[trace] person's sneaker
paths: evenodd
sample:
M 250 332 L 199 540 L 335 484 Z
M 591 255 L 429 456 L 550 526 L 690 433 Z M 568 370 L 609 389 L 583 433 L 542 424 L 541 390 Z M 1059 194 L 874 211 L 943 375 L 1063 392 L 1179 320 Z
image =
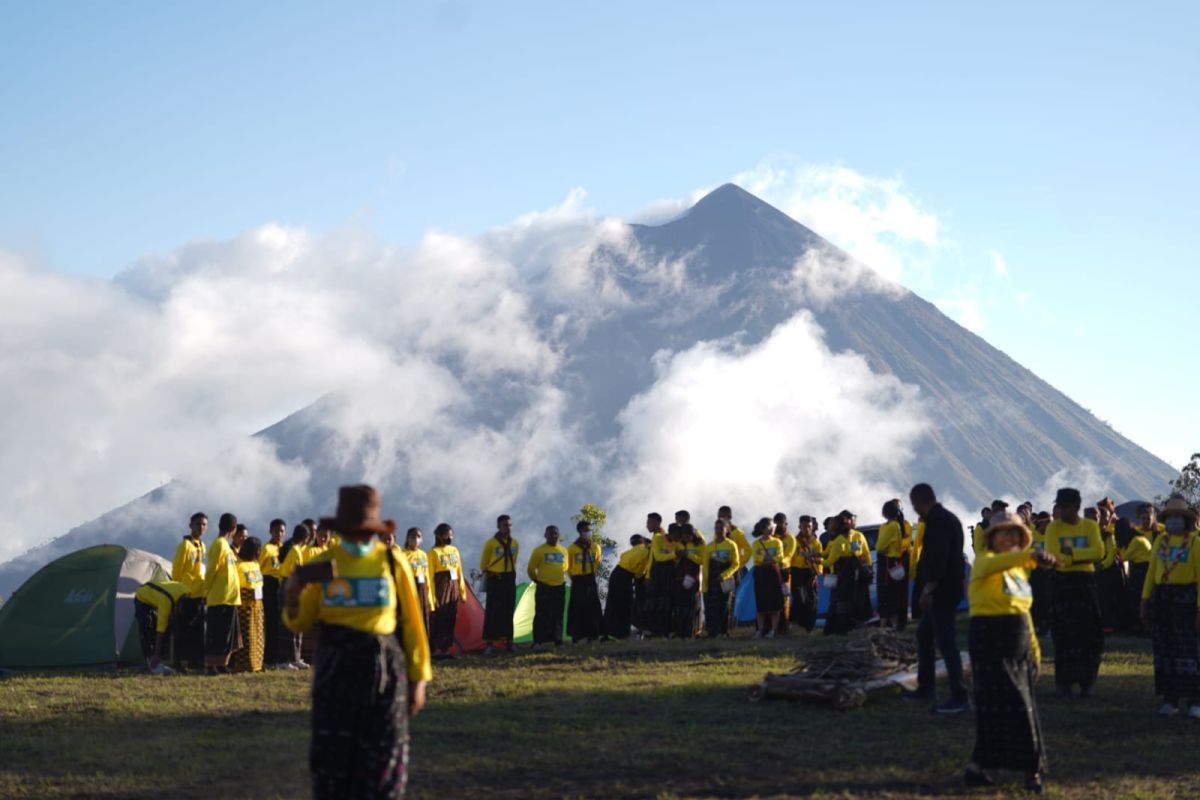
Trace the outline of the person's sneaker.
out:
M 994 781 L 982 770 L 977 768 L 969 768 L 964 772 L 963 781 L 965 786 L 971 788 L 985 787 L 994 785 Z
M 964 699 L 952 699 L 939 705 L 934 708 L 935 713 L 946 715 L 955 715 L 964 713 L 970 711 L 970 706 L 968 701 Z
M 900 694 L 900 698 L 905 701 L 932 703 L 935 699 L 934 693 L 918 690 L 902 690 Z
M 310 664 L 302 660 L 296 660 L 295 664 L 299 669 L 304 670 L 310 669 Z
M 770 639 L 774 639 L 776 636 L 776 632 L 775 630 L 771 630 L 771 631 L 765 634 L 764 638 Z
M 166 664 L 160 663 L 160 664 L 150 669 L 150 673 L 154 675 L 172 675 L 175 671 Z
M 289 662 L 285 662 L 277 665 L 278 669 L 289 671 L 297 671 L 300 669 L 295 663 Z
M 1187 713 L 1190 718 L 1200 719 L 1200 705 L 1191 705 L 1188 709 Z
M 1176 705 L 1169 703 L 1164 703 L 1158 710 L 1158 715 L 1165 717 L 1171 717 L 1175 716 L 1180 712 Z

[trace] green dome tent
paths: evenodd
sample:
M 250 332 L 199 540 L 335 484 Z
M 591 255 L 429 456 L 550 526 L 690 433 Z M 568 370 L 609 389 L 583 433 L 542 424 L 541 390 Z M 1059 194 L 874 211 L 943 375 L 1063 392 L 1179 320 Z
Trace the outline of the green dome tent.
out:
M 170 576 L 170 562 L 152 553 L 116 545 L 99 545 L 80 550 L 55 560 L 34 574 L 0 607 L 0 669 L 20 669 L 108 666 L 142 662 L 133 605 L 133 593 L 146 581 Z

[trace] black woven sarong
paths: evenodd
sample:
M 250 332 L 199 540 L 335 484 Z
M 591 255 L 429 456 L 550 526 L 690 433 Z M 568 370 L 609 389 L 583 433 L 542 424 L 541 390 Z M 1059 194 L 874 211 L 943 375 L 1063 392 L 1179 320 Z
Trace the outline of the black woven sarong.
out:
M 565 585 L 551 586 L 540 582 L 535 589 L 535 613 L 533 623 L 533 640 L 535 644 L 550 643 L 561 643 L 562 639 L 564 603 L 566 594 Z
M 1197 609 L 1197 588 L 1195 584 L 1179 585 L 1162 584 L 1155 587 L 1152 599 L 1152 635 L 1154 658 L 1155 692 L 1170 702 L 1186 699 L 1200 701 L 1200 646 L 1195 628 Z
M 1149 570 L 1150 562 L 1142 562 L 1129 564 L 1130 573 L 1126 584 L 1122 607 L 1121 626 L 1124 631 L 1137 635 L 1145 634 L 1140 618 L 1141 595 L 1146 576 Z
M 853 556 L 843 556 L 833 566 L 833 572 L 837 577 L 837 585 L 831 592 L 830 604 L 824 628 L 825 635 L 843 635 L 849 633 L 856 625 L 856 604 L 859 594 L 859 582 L 861 562 Z
M 1034 665 L 1032 660 L 1031 633 L 1025 614 L 999 616 L 970 617 L 969 648 L 973 673 L 973 696 L 976 718 L 976 739 L 973 761 L 984 769 L 1006 769 L 1040 773 L 1046 769 L 1046 757 L 1034 689 Z
M 1055 652 L 1055 680 L 1057 686 L 1064 688 L 1077 684 L 1086 690 L 1094 685 L 1100 668 L 1104 644 L 1094 573 L 1078 572 L 1054 572 L 1053 577 L 1052 636 Z
M 1126 579 L 1123 570 L 1115 564 L 1105 569 L 1099 570 L 1096 574 L 1097 585 L 1101 619 L 1103 629 L 1114 630 L 1120 626 L 1120 620 L 1122 599 L 1124 595 Z
M 618 565 L 613 570 L 609 579 L 603 619 L 603 635 L 618 639 L 625 639 L 629 637 L 633 617 L 635 580 L 633 574 L 623 567 Z
M 590 640 L 600 637 L 602 614 L 595 574 L 588 575 L 576 575 L 571 577 L 571 592 L 568 605 L 567 618 L 567 632 L 573 641 Z
M 782 581 L 778 565 L 769 565 L 765 564 L 755 566 L 752 572 L 756 605 L 756 613 L 761 614 L 768 614 L 783 611 Z
M 729 566 L 726 562 L 710 559 L 709 566 L 708 591 L 703 595 L 705 632 L 709 637 L 728 634 L 730 621 L 729 606 L 729 600 L 731 593 L 722 588 L 721 572 Z
M 486 575 L 486 603 L 482 639 L 487 642 L 506 641 L 511 643 L 513 636 L 513 617 L 516 600 L 516 572 L 493 573 L 489 571 Z
M 431 612 L 430 627 L 430 646 L 434 652 L 448 652 L 453 646 L 458 607 L 461 597 L 461 587 L 458 578 L 452 579 L 450 571 L 444 570 L 434 573 L 435 609 Z
M 877 576 L 877 592 L 879 615 L 883 618 L 895 618 L 898 622 L 898 627 L 902 630 L 906 627 L 908 615 L 909 577 L 909 561 L 907 555 L 892 558 L 880 555 Z M 891 577 L 889 569 L 898 565 L 903 568 L 903 576 L 898 579 Z
M 177 618 L 174 630 L 174 658 L 177 663 L 199 666 L 204 664 L 205 602 L 203 598 L 181 597 L 177 603 Z
M 278 578 L 264 574 L 262 592 L 263 619 L 264 665 L 273 666 L 279 662 L 279 645 L 281 622 L 279 595 L 281 584 Z
M 666 636 L 671 630 L 672 605 L 674 580 L 674 561 L 654 561 L 651 567 L 647 614 L 651 633 L 657 636 Z
M 312 738 L 309 757 L 313 796 L 316 800 L 390 800 L 404 796 L 408 756 L 407 679 L 403 650 L 396 636 L 376 636 L 340 626 L 322 625 L 313 661 L 312 712 Z
M 1037 633 L 1044 633 L 1050 629 L 1052 604 L 1051 602 L 1052 592 L 1053 572 L 1048 569 L 1036 569 L 1030 571 L 1029 580 L 1032 596 L 1032 603 L 1031 614 Z
M 813 585 L 814 571 L 810 569 L 793 567 L 791 571 L 791 596 L 790 617 L 792 623 L 801 627 L 810 633 L 815 627 L 818 611 L 818 591 Z
M 237 648 L 240 637 L 240 628 L 236 605 L 218 605 L 206 607 L 205 636 L 205 657 L 224 657 L 229 655 Z

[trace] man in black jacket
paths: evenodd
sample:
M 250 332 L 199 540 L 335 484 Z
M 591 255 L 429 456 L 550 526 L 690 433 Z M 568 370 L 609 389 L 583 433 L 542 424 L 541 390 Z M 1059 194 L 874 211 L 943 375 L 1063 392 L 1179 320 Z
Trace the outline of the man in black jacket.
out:
M 960 520 L 939 503 L 932 488 L 927 484 L 917 484 L 909 493 L 912 508 L 925 520 L 923 544 L 916 571 L 914 594 L 922 612 L 917 631 L 919 660 L 917 689 L 903 694 L 906 699 L 935 703 L 935 644 L 945 662 L 952 696 L 948 702 L 935 706 L 935 711 L 944 714 L 959 714 L 970 710 L 956 638 L 955 611 L 963 596 L 964 567 L 963 562 L 964 531 Z

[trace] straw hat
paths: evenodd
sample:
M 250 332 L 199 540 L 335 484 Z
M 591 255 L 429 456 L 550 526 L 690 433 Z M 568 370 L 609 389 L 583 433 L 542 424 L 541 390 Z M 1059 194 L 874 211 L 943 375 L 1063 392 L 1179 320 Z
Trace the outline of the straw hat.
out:
M 1021 536 L 1020 550 L 1028 548 L 1032 542 L 1032 534 L 1018 515 L 1005 511 L 1000 511 L 993 514 L 985 531 L 986 542 L 990 546 L 994 534 L 1003 530 L 1017 530 Z
M 1164 520 L 1168 517 L 1174 515 L 1181 515 L 1187 517 L 1194 527 L 1200 520 L 1200 514 L 1189 506 L 1184 498 L 1176 496 L 1169 499 L 1158 514 L 1159 521 Z

